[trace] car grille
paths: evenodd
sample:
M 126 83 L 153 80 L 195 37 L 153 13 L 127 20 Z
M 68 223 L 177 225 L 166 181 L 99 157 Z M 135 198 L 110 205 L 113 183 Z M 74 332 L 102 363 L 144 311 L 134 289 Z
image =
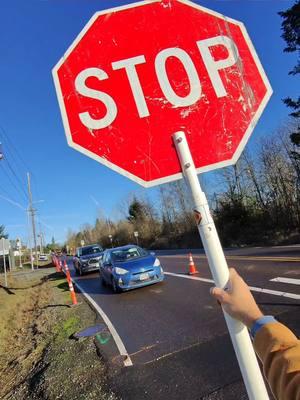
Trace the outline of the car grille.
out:
M 138 284 L 149 282 L 157 278 L 156 276 L 150 276 L 148 279 L 140 281 L 139 279 L 135 280 L 133 280 L 129 281 L 129 285 L 135 286 L 133 285 L 140 285 Z
M 88 263 L 89 264 L 98 264 L 99 263 L 99 259 L 90 259 Z
M 143 273 L 146 273 L 153 272 L 153 268 L 140 272 L 132 273 L 132 275 L 135 275 L 133 276 L 138 275 L 139 275 Z

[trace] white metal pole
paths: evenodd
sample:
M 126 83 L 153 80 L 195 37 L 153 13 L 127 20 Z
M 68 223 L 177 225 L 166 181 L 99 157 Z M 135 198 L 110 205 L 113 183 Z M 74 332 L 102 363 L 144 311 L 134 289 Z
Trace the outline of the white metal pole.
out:
M 10 250 L 8 253 L 8 257 L 9 269 L 10 273 L 12 268 L 12 263 L 11 259 Z
M 22 261 L 22 259 L 21 246 L 19 250 L 20 264 L 20 268 L 23 268 Z
M 33 255 L 31 243 L 31 233 L 30 229 L 29 210 L 29 208 L 27 212 L 28 230 L 28 240 L 29 244 L 28 242 L 30 249 L 30 253 L 31 267 L 32 271 L 34 270 L 33 259 Z
M 5 283 L 5 287 L 9 286 L 7 284 L 7 275 L 6 266 L 5 251 L 5 240 L 6 239 L 2 238 L 2 243 L 3 253 L 4 269 Z
M 199 221 L 198 228 L 202 241 L 214 281 L 217 287 L 224 288 L 228 285 L 229 275 L 228 266 L 224 254 L 209 208 L 205 194 L 201 189 L 197 174 L 184 132 L 178 131 L 173 136 L 174 142 L 181 165 L 183 173 L 191 190 L 194 203 L 195 210 L 199 217 Z M 224 312 L 225 318 L 246 388 L 250 400 L 264 400 L 269 399 L 265 385 L 251 341 L 247 328 L 240 322 L 232 318 Z

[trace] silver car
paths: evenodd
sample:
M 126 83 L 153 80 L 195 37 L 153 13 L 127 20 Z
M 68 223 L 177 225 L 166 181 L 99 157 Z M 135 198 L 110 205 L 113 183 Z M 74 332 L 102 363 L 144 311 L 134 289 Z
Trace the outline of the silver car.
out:
M 77 248 L 75 256 L 73 258 L 73 263 L 75 270 L 77 274 L 82 275 L 87 272 L 96 271 L 99 269 L 99 265 L 103 254 L 103 250 L 101 246 L 97 244 L 92 244 L 94 245 L 90 245 Z

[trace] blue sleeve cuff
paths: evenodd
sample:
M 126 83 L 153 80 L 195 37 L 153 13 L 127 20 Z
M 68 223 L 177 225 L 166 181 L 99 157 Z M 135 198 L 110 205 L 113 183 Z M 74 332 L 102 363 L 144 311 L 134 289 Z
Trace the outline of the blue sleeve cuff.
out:
M 277 322 L 275 318 L 273 316 L 267 315 L 269 316 L 264 316 L 256 321 L 255 322 L 251 328 L 250 332 L 252 337 L 254 338 L 257 332 L 260 328 L 266 324 L 274 322 Z

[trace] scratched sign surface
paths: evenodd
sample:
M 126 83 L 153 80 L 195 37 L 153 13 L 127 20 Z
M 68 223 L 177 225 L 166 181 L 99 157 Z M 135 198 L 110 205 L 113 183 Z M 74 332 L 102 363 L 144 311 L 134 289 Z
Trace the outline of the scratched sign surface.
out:
M 171 136 L 180 129 L 185 132 L 198 173 L 235 163 L 244 147 L 272 92 L 271 88 L 243 24 L 185 0 L 146 1 L 99 12 L 91 19 L 53 70 L 54 79 L 66 133 L 69 145 L 111 168 L 145 186 L 149 186 L 177 179 L 181 176 L 181 170 Z

